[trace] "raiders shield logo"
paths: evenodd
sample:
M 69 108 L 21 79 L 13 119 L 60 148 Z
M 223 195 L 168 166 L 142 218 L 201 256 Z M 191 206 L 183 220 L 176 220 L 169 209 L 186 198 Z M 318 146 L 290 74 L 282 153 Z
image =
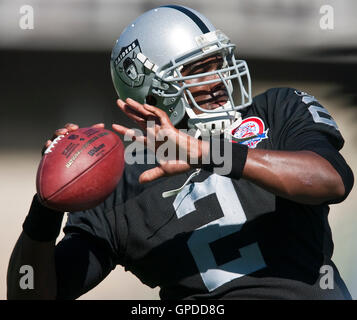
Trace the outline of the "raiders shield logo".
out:
M 129 86 L 132 87 L 138 87 L 142 85 L 145 77 L 143 64 L 137 59 L 137 53 L 141 52 L 140 45 L 137 39 L 127 46 L 122 48 L 118 56 L 115 60 L 115 67 L 121 80 Z

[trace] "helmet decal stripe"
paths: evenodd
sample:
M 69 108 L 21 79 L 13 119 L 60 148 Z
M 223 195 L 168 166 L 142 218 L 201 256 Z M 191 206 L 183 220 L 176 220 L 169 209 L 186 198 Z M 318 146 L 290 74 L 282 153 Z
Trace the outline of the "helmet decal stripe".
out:
M 170 8 L 175 9 L 185 14 L 195 22 L 200 29 L 204 34 L 210 32 L 210 31 L 203 21 L 193 12 L 186 8 L 181 6 L 175 5 L 166 5 L 160 7 L 166 8 Z

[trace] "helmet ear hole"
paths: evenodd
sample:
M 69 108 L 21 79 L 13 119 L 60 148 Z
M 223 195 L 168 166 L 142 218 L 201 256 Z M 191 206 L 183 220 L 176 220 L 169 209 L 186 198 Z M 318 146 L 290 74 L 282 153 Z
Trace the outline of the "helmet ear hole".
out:
M 148 95 L 147 97 L 146 95 L 145 102 L 146 103 L 150 105 L 155 106 L 157 105 L 157 100 L 154 96 L 150 95 Z

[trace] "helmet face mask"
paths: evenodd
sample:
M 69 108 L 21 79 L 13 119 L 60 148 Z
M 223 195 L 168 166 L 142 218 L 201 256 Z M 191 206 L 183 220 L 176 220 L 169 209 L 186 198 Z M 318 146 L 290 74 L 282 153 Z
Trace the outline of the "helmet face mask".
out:
M 119 96 L 123 99 L 129 97 L 141 103 L 145 103 L 148 96 L 153 97 L 156 102 L 156 106 L 164 110 L 169 116 L 174 125 L 181 121 L 186 112 L 190 119 L 188 125 L 197 129 L 200 135 L 205 136 L 222 132 L 236 122 L 240 117 L 238 110 L 245 108 L 251 104 L 251 84 L 248 66 L 244 60 L 236 60 L 234 56 L 235 45 L 230 42 L 229 38 L 220 31 L 215 29 L 206 18 L 200 15 L 201 19 L 206 19 L 206 25 L 210 26 L 211 31 L 204 33 L 196 28 L 191 20 L 183 16 L 181 12 L 171 8 L 161 7 L 149 11 L 134 21 L 132 25 L 125 29 L 113 49 L 111 63 L 111 70 L 114 84 Z M 145 25 L 144 21 L 149 20 L 153 23 L 145 28 L 152 28 L 154 34 L 164 30 L 156 30 L 160 20 L 157 13 L 160 10 L 164 10 L 161 21 L 166 19 L 168 13 L 175 16 L 171 20 L 178 20 L 181 24 L 181 36 L 185 43 L 179 43 L 170 37 L 170 26 L 166 28 L 170 40 L 169 44 L 155 41 L 155 48 L 150 44 L 151 49 L 139 40 L 141 25 Z M 228 98 L 226 103 L 216 108 L 202 108 L 190 92 L 196 87 L 219 85 L 220 83 L 227 93 Z M 206 72 L 183 75 L 182 71 L 185 66 L 201 61 L 212 56 L 221 56 L 223 62 L 220 68 Z M 240 101 L 235 104 L 233 96 L 233 84 L 235 80 L 234 88 L 240 90 Z M 171 51 L 171 55 L 162 57 L 161 52 L 167 51 L 170 44 L 175 47 Z M 186 51 L 182 51 L 181 47 L 186 47 Z M 152 14 L 157 19 L 150 19 Z M 138 32 L 133 32 L 136 26 Z M 127 39 L 131 40 L 129 45 Z
M 165 97 L 172 97 L 182 95 L 183 90 L 187 94 L 195 108 L 203 112 L 212 113 L 220 112 L 217 110 L 209 110 L 201 108 L 196 102 L 189 90 L 190 88 L 215 83 L 222 83 L 226 89 L 229 96 L 231 107 L 225 109 L 230 111 L 245 108 L 251 104 L 251 90 L 250 77 L 248 67 L 244 60 L 236 60 L 233 53 L 236 46 L 228 42 L 229 40 L 221 31 L 217 30 L 209 34 L 205 34 L 199 38 L 215 38 L 216 40 L 203 44 L 199 46 L 197 52 L 187 53 L 172 60 L 170 67 L 164 66 L 159 69 L 157 73 L 163 82 L 174 83 L 179 87 L 177 94 L 171 94 L 160 93 Z M 182 67 L 191 63 L 218 54 L 221 56 L 224 62 L 222 68 L 213 71 L 184 76 L 181 73 Z M 239 105 L 235 104 L 232 94 L 233 90 L 232 80 L 237 80 L 241 93 L 241 100 Z M 216 79 L 201 81 L 197 81 L 194 83 L 187 83 L 187 80 L 205 78 L 213 75 L 217 75 Z M 248 87 L 245 89 L 243 78 L 246 77 Z

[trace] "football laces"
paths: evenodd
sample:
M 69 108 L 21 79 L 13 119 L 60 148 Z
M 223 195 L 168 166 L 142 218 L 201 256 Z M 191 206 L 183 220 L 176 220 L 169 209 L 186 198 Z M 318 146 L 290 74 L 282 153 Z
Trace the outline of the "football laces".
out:
M 53 141 L 45 151 L 44 154 L 47 154 L 52 152 L 52 150 L 55 146 L 65 135 L 60 135 L 53 140 Z

